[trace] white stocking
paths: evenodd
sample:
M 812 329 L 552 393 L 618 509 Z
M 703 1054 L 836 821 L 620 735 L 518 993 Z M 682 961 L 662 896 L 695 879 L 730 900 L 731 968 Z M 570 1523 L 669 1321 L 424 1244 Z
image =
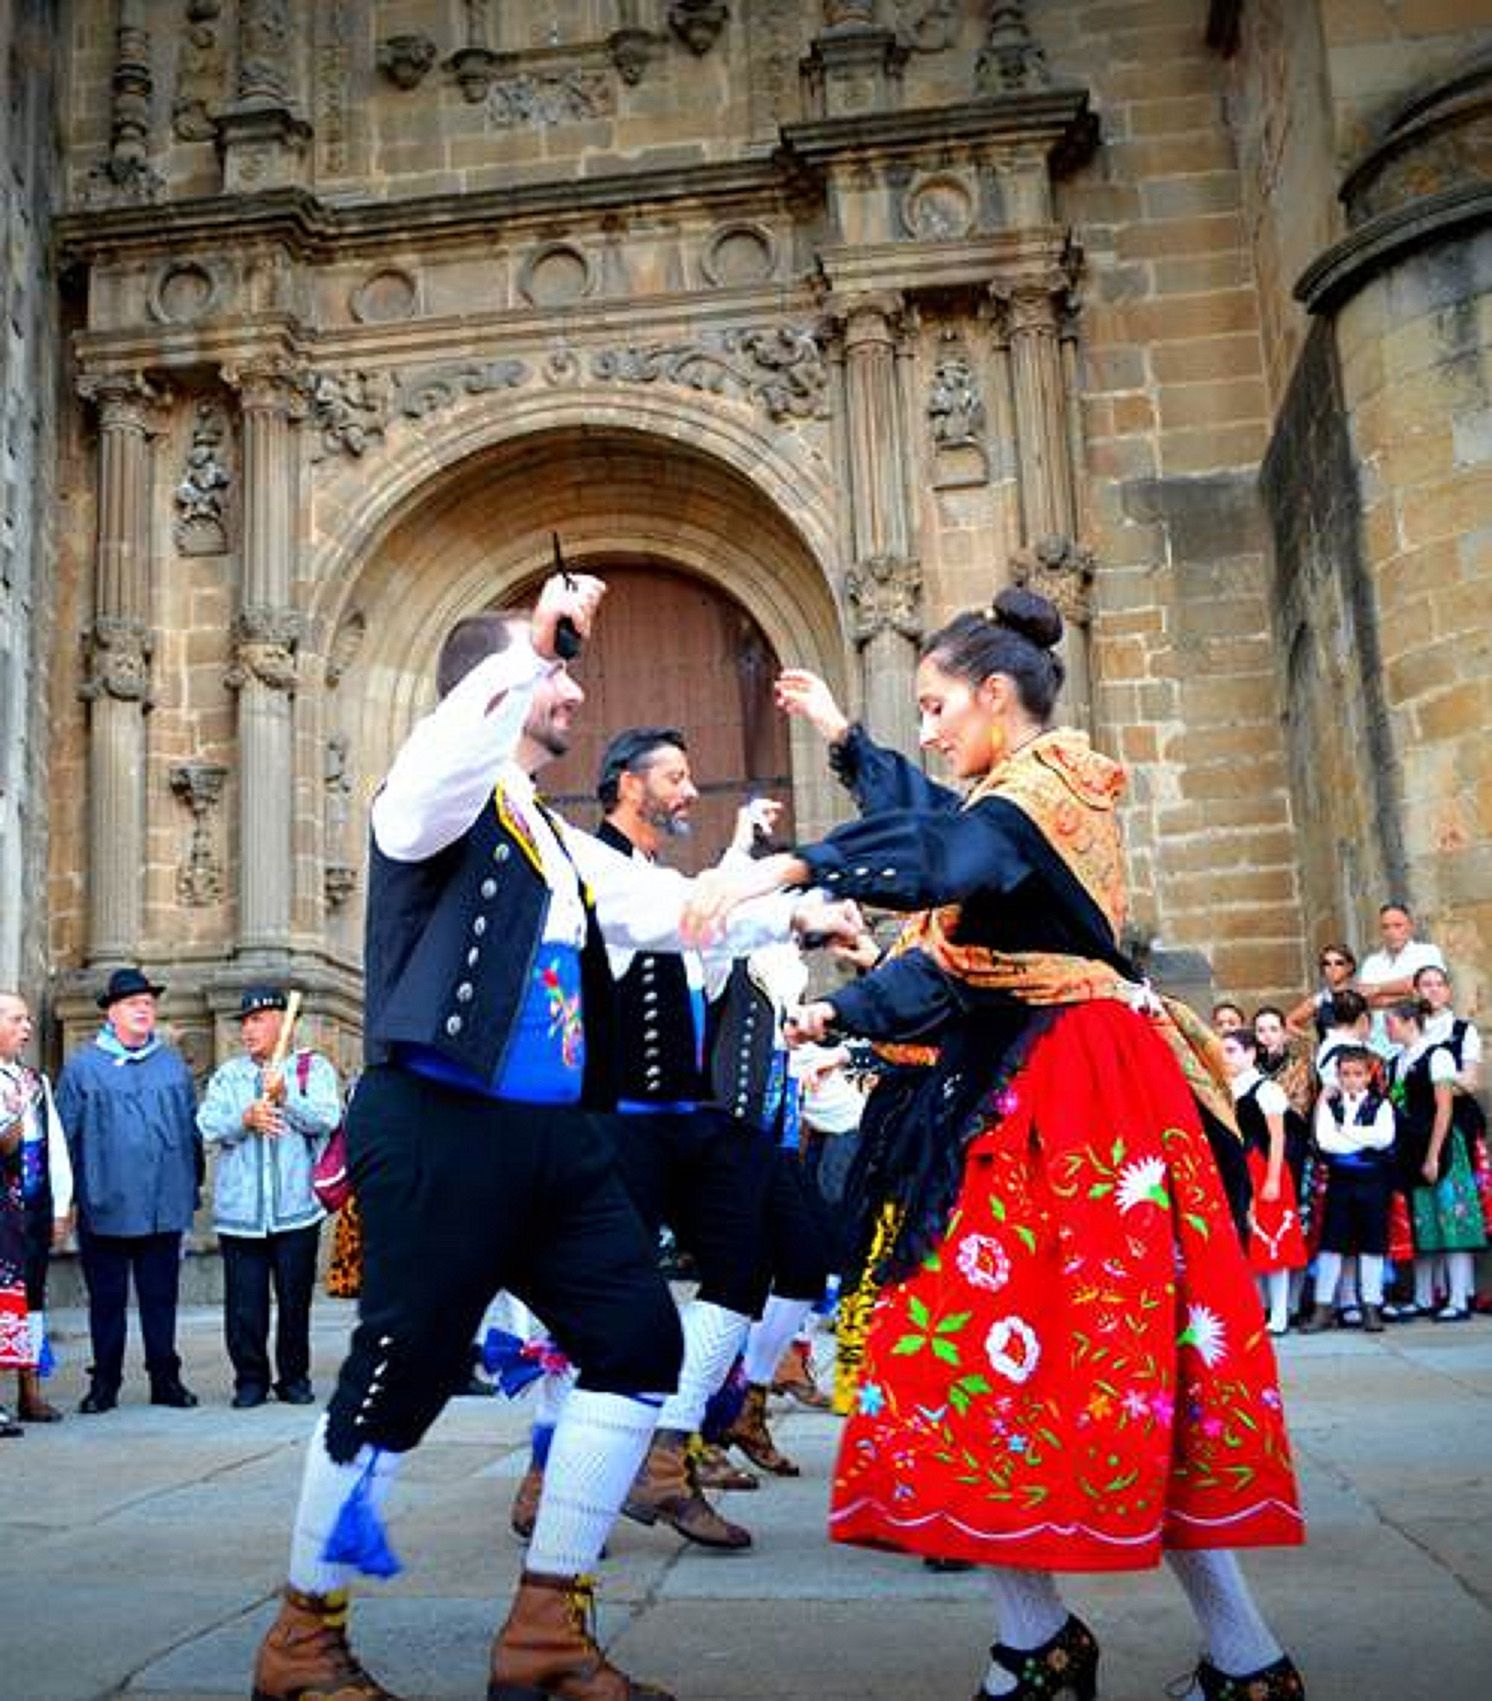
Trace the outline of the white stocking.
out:
M 637 1398 L 576 1388 L 566 1401 L 551 1444 L 527 1566 L 531 1572 L 571 1578 L 593 1570 L 614 1520 L 647 1452 L 663 1400 L 660 1395 Z
M 1283 1651 L 1261 1616 L 1234 1554 L 1227 1550 L 1167 1551 L 1166 1559 L 1185 1592 L 1201 1630 L 1208 1659 L 1226 1676 L 1245 1677 L 1281 1659 Z
M 709 1302 L 697 1301 L 685 1307 L 680 1315 L 685 1346 L 677 1391 L 666 1401 L 658 1417 L 658 1429 L 692 1432 L 700 1426 L 708 1400 L 722 1385 L 752 1326 L 749 1317 Z
M 743 1363 L 745 1377 L 749 1384 L 770 1386 L 779 1360 L 812 1309 L 812 1301 L 781 1298 L 774 1294 L 768 1301 L 761 1319 L 752 1325 L 747 1340 Z
M 346 1563 L 325 1561 L 321 1556 L 340 1512 L 377 1453 L 377 1459 L 366 1489 L 370 1504 L 375 1513 L 382 1505 L 405 1455 L 362 1447 L 347 1464 L 333 1460 L 325 1447 L 327 1416 L 323 1414 L 308 1444 L 300 1497 L 293 1530 L 288 1580 L 295 1589 L 320 1596 L 345 1586 L 353 1572 Z
M 992 1599 L 996 1624 L 995 1641 L 1011 1649 L 1023 1651 L 1038 1647 L 1059 1633 L 1069 1616 L 1052 1575 L 1046 1572 L 1005 1567 L 986 1567 L 983 1573 Z M 982 1685 L 989 1696 L 1010 1693 L 1017 1687 L 1016 1675 L 992 1660 Z

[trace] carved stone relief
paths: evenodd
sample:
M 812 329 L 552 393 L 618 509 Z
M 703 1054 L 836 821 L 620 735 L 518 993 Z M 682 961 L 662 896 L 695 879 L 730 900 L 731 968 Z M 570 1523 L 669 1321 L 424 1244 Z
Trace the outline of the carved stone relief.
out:
M 329 687 L 336 688 L 364 641 L 367 624 L 366 617 L 361 610 L 354 609 L 347 614 L 338 625 L 328 650 L 325 673 L 326 682 Z
M 802 34 L 806 10 L 798 0 L 747 0 L 745 11 L 749 58 L 747 71 L 752 130 L 758 134 L 770 133 L 799 116 L 799 64 L 804 45 Z
M 935 367 L 926 405 L 932 440 L 935 488 L 946 489 L 982 484 L 987 481 L 986 410 L 977 376 L 966 349 L 954 338 L 945 339 Z
M 345 904 L 356 888 L 356 873 L 348 858 L 348 835 L 351 812 L 352 784 L 349 761 L 350 739 L 346 733 L 337 732 L 328 739 L 325 748 L 323 781 L 325 846 L 324 890 L 327 906 L 335 910 Z
M 532 376 L 532 369 L 521 359 L 510 357 L 484 363 L 434 367 L 402 376 L 395 386 L 392 407 L 395 412 L 409 418 L 420 418 L 456 403 L 465 396 L 521 386 Z
M 241 0 L 239 15 L 239 56 L 237 95 L 239 102 L 265 102 L 275 105 L 288 105 L 291 95 L 291 66 L 292 22 L 288 0 Z
M 322 168 L 328 175 L 345 176 L 350 168 L 351 85 L 350 0 L 323 0 L 317 8 L 315 55 L 315 138 Z
M 84 679 L 78 693 L 84 700 L 91 701 L 106 695 L 123 702 L 137 702 L 148 708 L 152 702 L 150 668 L 154 647 L 154 634 L 141 621 L 99 616 L 84 635 Z
M 414 275 L 401 267 L 383 267 L 373 272 L 350 293 L 348 310 L 359 323 L 392 323 L 412 317 L 418 305 L 419 293 L 418 282 Z
M 295 384 L 307 405 L 313 447 L 311 458 L 318 461 L 328 452 L 341 452 L 358 458 L 384 433 L 394 381 L 387 372 L 358 370 L 340 374 L 310 371 L 299 374 Z
M 899 0 L 896 10 L 896 21 L 899 34 L 914 51 L 929 53 L 943 51 L 955 45 L 958 28 L 958 0 Z
M 112 98 L 110 146 L 108 156 L 89 171 L 85 198 L 98 205 L 154 202 L 159 197 L 165 182 L 149 161 L 153 85 L 150 32 L 121 12 L 121 21 L 115 35 L 115 56 L 111 80 Z
M 710 50 L 724 27 L 729 15 L 729 6 L 725 0 L 674 0 L 668 11 L 668 21 L 671 29 L 692 53 L 701 56 Z
M 241 689 L 252 680 L 275 690 L 294 692 L 298 683 L 298 654 L 304 631 L 304 620 L 296 609 L 259 606 L 243 608 L 235 617 L 232 630 L 234 659 L 225 677 L 229 689 Z
M 556 242 L 545 244 L 526 256 L 520 269 L 517 284 L 519 292 L 532 306 L 550 308 L 569 305 L 594 293 L 597 281 L 593 261 L 582 249 L 570 243 Z
M 212 141 L 217 131 L 212 113 L 222 104 L 226 92 L 227 52 L 218 27 L 222 11 L 222 0 L 189 0 L 186 9 L 187 26 L 179 49 L 176 89 L 172 106 L 172 132 L 183 141 Z
M 766 330 L 705 333 L 693 342 L 645 346 L 629 345 L 592 354 L 589 371 L 597 380 L 639 383 L 662 382 L 719 395 L 735 396 L 763 407 L 774 421 L 827 417 L 828 367 L 815 332 L 786 326 Z
M 1092 612 L 1091 589 L 1096 570 L 1096 558 L 1091 550 L 1068 537 L 1046 536 L 1011 556 L 1013 582 L 1038 592 L 1054 603 L 1067 622 L 1083 628 L 1090 623 Z
M 923 575 L 919 563 L 889 558 L 872 558 L 851 569 L 846 576 L 845 589 L 850 608 L 852 633 L 856 642 L 864 644 L 884 632 L 893 632 L 910 640 L 918 639 L 923 629 L 922 614 Z
M 711 235 L 701 256 L 700 269 L 708 283 L 717 287 L 747 286 L 763 282 L 772 277 L 777 267 L 777 247 L 771 232 L 758 224 L 736 223 L 721 227 Z
M 909 235 L 921 241 L 953 241 L 967 236 L 974 226 L 978 202 L 977 190 L 970 174 L 945 171 L 915 177 L 905 192 L 901 203 L 903 224 Z
M 173 493 L 176 516 L 173 530 L 177 551 L 186 556 L 220 555 L 228 548 L 227 502 L 233 479 L 227 463 L 230 429 L 226 410 L 219 402 L 205 401 L 198 404 L 183 473 Z
M 226 293 L 226 281 L 215 266 L 193 260 L 167 265 L 152 284 L 148 302 L 148 312 L 157 322 L 167 324 L 190 324 L 206 316 L 220 305 Z
M 208 907 L 221 903 L 225 892 L 224 866 L 215 848 L 210 816 L 222 797 L 227 768 L 217 764 L 193 762 L 170 769 L 169 780 L 172 791 L 191 810 L 192 824 L 186 857 L 177 870 L 176 889 L 179 902 L 188 907 Z
M 497 129 L 552 125 L 613 115 L 616 107 L 615 87 L 607 72 L 579 65 L 551 70 L 528 72 L 494 78 L 485 93 L 488 126 Z
M 1047 87 L 1051 83 L 1043 52 L 1032 36 L 1022 0 L 997 0 L 993 6 L 987 39 L 977 62 L 975 77 L 976 89 L 981 95 L 992 96 Z
M 437 53 L 436 44 L 427 36 L 416 32 L 393 35 L 379 43 L 376 58 L 377 68 L 395 87 L 406 91 L 417 87 L 434 65 Z

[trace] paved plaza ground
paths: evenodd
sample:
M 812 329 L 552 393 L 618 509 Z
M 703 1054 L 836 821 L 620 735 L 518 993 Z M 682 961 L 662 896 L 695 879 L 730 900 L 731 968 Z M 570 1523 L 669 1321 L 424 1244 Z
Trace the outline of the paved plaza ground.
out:
M 204 1401 L 194 1412 L 151 1409 L 136 1376 L 116 1413 L 92 1419 L 74 1415 L 87 1354 L 81 1314 L 58 1314 L 64 1363 L 50 1386 L 68 1421 L 0 1444 L 0 1701 L 209 1701 L 247 1695 L 253 1648 L 272 1614 L 303 1451 L 316 1411 L 275 1405 L 233 1413 L 215 1310 L 195 1307 L 182 1316 L 187 1379 Z M 1311 1701 L 1482 1701 L 1492 1694 L 1492 1320 L 1284 1340 L 1281 1355 L 1311 1534 L 1307 1548 L 1246 1561 L 1264 1605 L 1306 1673 Z M 675 1689 L 681 1701 L 965 1701 L 977 1686 L 990 1626 L 978 1577 L 936 1575 L 900 1557 L 830 1548 L 823 1521 L 837 1419 L 783 1407 L 778 1440 L 804 1463 L 803 1477 L 731 1497 L 727 1509 L 757 1534 L 751 1553 L 725 1556 L 686 1548 L 669 1533 L 621 1523 L 602 1571 L 602 1633 L 626 1667 Z M 392 1538 L 407 1567 L 391 1584 L 371 1586 L 355 1611 L 356 1642 L 369 1667 L 409 1701 L 454 1701 L 483 1694 L 487 1645 L 522 1558 L 504 1515 L 524 1458 L 525 1406 L 468 1398 L 453 1403 L 404 1472 L 392 1506 Z M 1193 1625 L 1165 1571 L 1126 1578 L 1072 1579 L 1069 1594 L 1104 1643 L 1103 1701 L 1158 1701 L 1194 1656 Z M 315 1321 L 318 1387 L 327 1389 L 351 1319 L 348 1305 L 321 1301 Z

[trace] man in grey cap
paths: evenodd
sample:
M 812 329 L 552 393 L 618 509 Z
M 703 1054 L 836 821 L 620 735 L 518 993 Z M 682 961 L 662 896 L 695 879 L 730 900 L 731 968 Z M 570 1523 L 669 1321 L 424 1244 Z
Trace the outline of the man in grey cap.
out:
M 66 1059 L 54 1100 L 66 1135 L 75 1179 L 79 1247 L 88 1293 L 93 1356 L 90 1389 L 78 1408 L 89 1415 L 108 1412 L 117 1405 L 123 1371 L 129 1282 L 133 1276 L 153 1405 L 195 1407 L 198 1399 L 182 1384 L 175 1338 L 182 1235 L 190 1228 L 201 1183 L 201 1147 L 195 1124 L 195 1089 L 185 1059 L 156 1032 L 158 996 L 164 991 L 134 967 L 115 971 L 98 1001 L 105 1018 L 97 1036 Z
M 333 1064 L 311 1050 L 284 1050 L 284 1064 L 276 1069 L 273 1061 L 289 1001 L 284 991 L 274 986 L 252 986 L 243 993 L 240 1006 L 243 1052 L 222 1064 L 211 1077 L 196 1121 L 206 1144 L 218 1152 L 214 1181 L 214 1221 L 223 1260 L 225 1287 L 225 1338 L 235 1377 L 234 1408 L 262 1406 L 271 1389 L 282 1402 L 311 1404 L 309 1328 L 322 1210 L 312 1187 L 312 1167 L 341 1117 L 340 1090 Z M 273 1383 L 268 1350 L 272 1288 L 277 1309 Z

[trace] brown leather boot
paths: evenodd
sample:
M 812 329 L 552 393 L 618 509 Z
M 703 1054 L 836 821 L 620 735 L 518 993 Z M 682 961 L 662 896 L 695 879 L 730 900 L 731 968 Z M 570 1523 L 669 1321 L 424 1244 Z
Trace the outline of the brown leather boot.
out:
M 537 1464 L 531 1462 L 520 1481 L 509 1514 L 510 1526 L 516 1535 L 527 1542 L 533 1535 L 544 1480 L 543 1471 Z
M 691 1441 L 691 1452 L 694 1462 L 695 1481 L 701 1489 L 736 1492 L 755 1491 L 760 1487 L 760 1479 L 753 1473 L 735 1465 L 723 1449 L 694 1437 Z
M 790 1397 L 806 1407 L 817 1410 L 828 1410 L 831 1406 L 831 1398 L 819 1388 L 813 1375 L 811 1349 L 808 1341 L 794 1341 L 789 1343 L 776 1368 L 772 1385 L 772 1393 Z
M 279 1615 L 260 1647 L 254 1667 L 252 1701 L 398 1701 L 397 1697 L 377 1682 L 354 1658 L 347 1639 L 348 1595 L 345 1589 L 321 1596 L 304 1593 L 286 1585 Z
M 725 1445 L 739 1448 L 758 1468 L 779 1476 L 792 1477 L 800 1475 L 800 1467 L 777 1449 L 766 1423 L 767 1388 L 759 1384 L 751 1384 L 741 1411 L 721 1439 Z
M 21 1369 L 18 1373 L 19 1396 L 17 1414 L 23 1423 L 55 1423 L 62 1421 L 63 1413 L 48 1402 L 42 1392 L 39 1374 L 36 1369 Z
M 699 1491 L 688 1450 L 689 1435 L 683 1430 L 658 1430 L 622 1510 L 625 1515 L 649 1527 L 661 1520 L 687 1539 L 709 1548 L 742 1551 L 753 1544 L 749 1531 L 721 1517 Z
M 593 1588 L 589 1579 L 524 1572 L 508 1619 L 493 1644 L 487 1701 L 642 1701 L 675 1701 L 668 1692 L 633 1679 L 606 1660 L 589 1627 L 593 1611 Z

